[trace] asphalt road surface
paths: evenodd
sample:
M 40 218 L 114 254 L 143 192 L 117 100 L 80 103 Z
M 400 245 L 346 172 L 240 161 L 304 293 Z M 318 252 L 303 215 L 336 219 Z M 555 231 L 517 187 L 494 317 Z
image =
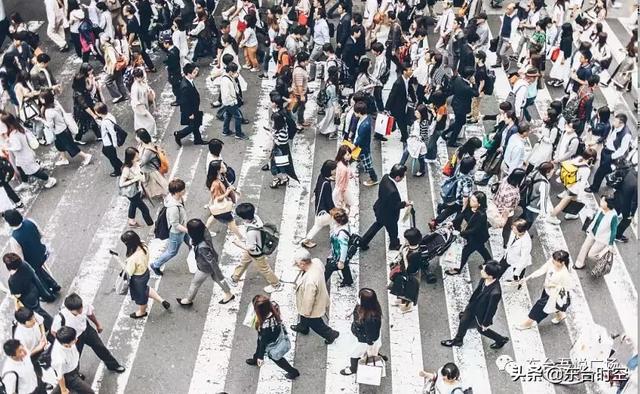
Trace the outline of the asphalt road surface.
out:
M 455 333 L 458 314 L 478 280 L 480 257 L 474 254 L 462 276 L 444 278 L 438 261 L 432 261 L 438 280 L 434 285 L 422 281 L 418 305 L 412 313 L 401 314 L 388 296 L 386 261 L 394 258 L 396 252 L 386 252 L 385 239 L 380 233 L 352 264 L 356 287 L 337 289 L 335 274 L 331 287 L 331 308 L 327 315 L 330 325 L 341 332 L 341 338 L 328 347 L 318 335 L 292 337 L 292 349 L 288 356 L 302 376 L 290 383 L 270 360 L 260 369 L 244 364 L 255 350 L 256 332 L 242 324 L 249 302 L 267 283 L 251 268 L 244 281 L 232 289 L 237 299 L 226 306 L 217 304 L 222 292 L 209 281 L 203 285 L 191 309 L 181 309 L 173 299 L 184 296 L 191 279 L 186 262 L 186 247 L 167 264 L 163 278 L 153 277 L 151 283 L 172 305 L 170 312 L 153 305 L 148 318 L 134 321 L 127 316 L 136 308 L 128 297 L 118 296 L 112 287 L 120 266 L 107 254 L 109 249 L 125 252 L 118 238 L 126 228 L 127 199 L 118 196 L 115 180 L 109 177 L 110 167 L 100 152 L 100 143 L 91 143 L 82 148 L 94 154 L 93 164 L 82 168 L 76 163 L 53 169 L 53 147 L 41 147 L 38 152 L 59 183 L 49 191 L 34 185 L 22 193 L 26 215 L 38 222 L 51 249 L 50 267 L 66 292 L 78 292 L 87 303 L 92 303 L 105 329 L 100 336 L 128 371 L 120 376 L 107 371 L 90 350 L 83 351 L 81 370 L 100 393 L 332 393 L 421 393 L 424 383 L 417 373 L 422 369 L 434 371 L 451 360 L 460 365 L 463 379 L 477 393 L 612 393 L 606 384 L 553 385 L 545 381 L 514 380 L 497 366 L 498 357 L 506 355 L 520 364 L 566 359 L 575 340 L 595 322 L 611 332 L 637 336 L 638 237 L 630 228 L 627 233 L 632 242 L 616 245 L 619 253 L 611 275 L 594 281 L 585 270 L 571 273 L 577 279 L 567 320 L 556 326 L 547 319 L 536 329 L 521 332 L 515 328 L 541 294 L 542 278 L 529 281 L 522 290 L 506 287 L 492 328 L 512 339 L 502 350 L 489 349 L 490 342 L 469 330 L 463 347 L 452 350 L 438 344 Z M 317 133 L 313 125 L 292 143 L 293 160 L 301 182 L 291 181 L 286 188 L 270 189 L 271 175 L 260 170 L 270 154 L 271 142 L 263 127 L 268 126 L 268 95 L 274 80 L 259 81 L 255 73 L 242 72 L 248 83 L 243 111 L 252 124 L 243 126 L 250 140 L 241 141 L 221 136 L 222 123 L 215 118 L 206 81 L 209 59 L 201 61 L 201 75 L 195 82 L 201 94 L 206 138 L 219 137 L 226 142 L 222 156 L 237 171 L 241 200 L 254 203 L 264 221 L 277 224 L 281 232 L 280 247 L 268 260 L 283 280 L 292 280 L 296 273 L 291 265 L 296 246 L 313 222 L 311 194 L 322 161 L 335 157 L 336 143 Z M 342 377 L 338 371 L 348 365 L 349 316 L 359 287 L 375 289 L 383 306 L 382 352 L 390 358 L 380 387 L 356 385 L 354 376 Z M 164 67 L 148 77 L 160 100 L 155 114 L 162 141 L 171 159 L 171 174 L 188 182 L 188 216 L 206 219 L 209 194 L 205 186 L 206 147 L 194 146 L 186 140 L 182 149 L 176 146 L 171 133 L 179 128 L 179 112 L 168 104 L 173 100 Z M 554 226 L 539 219 L 533 229 L 533 270 L 543 264 L 554 250 L 564 248 L 575 258 L 586 235 L 581 230 L 583 217 Z M 446 147 L 440 146 L 439 163 L 430 165 L 428 176 L 417 178 L 409 175 L 399 188 L 415 203 L 417 225 L 424 233 L 439 198 L 442 166 L 447 156 Z M 70 80 L 81 63 L 71 52 L 60 54 L 46 37 L 44 25 L 38 30 L 52 61 L 51 67 L 65 88 L 61 104 L 69 111 L 72 107 Z M 380 176 L 401 158 L 402 149 L 397 132 L 387 143 L 372 142 L 374 167 Z M 362 234 L 373 221 L 372 207 L 378 189 L 360 186 L 352 223 Z M 612 10 L 606 23 L 614 34 L 608 39 L 623 47 L 629 39 L 630 1 L 620 10 Z M 214 241 L 224 272 L 228 277 L 239 257 L 239 251 L 219 227 Z M 17 10 L 28 20 L 45 21 L 43 1 L 3 0 L 7 14 Z M 607 104 L 630 115 L 634 96 L 598 88 L 595 106 Z M 296 322 L 294 287 L 288 284 L 283 291 L 274 294 L 287 324 Z M 499 99 L 507 96 L 506 76 L 499 71 L 495 96 L 482 99 L 482 113 L 495 113 Z M 109 106 L 124 129 L 133 132 L 133 116 L 129 102 Z M 7 297 L 0 306 L 0 338 L 10 337 L 12 304 Z M 534 119 L 552 98 L 558 98 L 563 93 L 553 88 L 539 91 Z M 326 228 L 317 236 L 318 246 L 311 253 L 322 260 L 329 254 Z M 502 253 L 499 233 L 492 232 L 492 252 L 497 259 Z M 467 136 L 480 135 L 489 123 L 467 128 Z M 497 11 L 488 19 L 494 36 L 500 26 Z M 315 104 L 311 100 L 306 117 L 316 124 Z M 585 194 L 579 198 L 593 209 L 597 197 Z M 152 256 L 163 250 L 162 242 L 150 241 Z M 52 315 L 56 313 L 63 299 L 44 306 Z M 158 67 L 164 55 L 159 50 L 151 56 Z M 152 228 L 143 228 L 140 233 L 150 240 Z M 4 251 L 8 241 L 6 230 L 0 237 Z M 560 187 L 553 182 L 552 200 Z M 394 75 L 384 89 L 388 95 Z M 217 13 L 228 5 L 228 0 L 218 7 Z M 0 272 L 6 285 L 6 269 Z M 435 38 L 430 35 L 430 45 L 435 46 Z

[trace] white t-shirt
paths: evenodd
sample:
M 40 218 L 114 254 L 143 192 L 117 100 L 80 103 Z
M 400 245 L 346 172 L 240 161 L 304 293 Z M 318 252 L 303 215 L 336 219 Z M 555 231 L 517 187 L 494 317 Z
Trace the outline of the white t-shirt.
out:
M 71 372 L 77 368 L 79 363 L 79 354 L 75 345 L 73 345 L 68 348 L 62 345 L 56 340 L 53 346 L 51 357 L 51 365 L 58 377 L 62 377 L 65 374 Z
M 8 357 L 5 362 L 3 367 L 2 378 L 3 382 L 8 393 L 26 394 L 30 394 L 36 390 L 37 386 L 37 379 L 29 352 L 21 362 Z M 16 379 L 16 373 L 18 375 L 17 382 Z
M 29 328 L 21 324 L 18 324 L 15 330 L 14 339 L 19 340 L 27 349 L 30 352 L 39 344 L 42 337 L 44 336 L 40 329 L 40 327 L 44 321 L 43 317 L 36 313 L 34 315 L 36 322 L 31 328 Z
M 70 327 L 75 329 L 78 337 L 86 330 L 88 317 L 89 315 L 93 315 L 94 311 L 94 307 L 90 304 L 88 305 L 84 305 L 82 314 L 77 315 L 73 315 L 70 311 L 63 307 L 60 311 L 60 313 L 55 316 L 51 327 L 51 331 L 56 332 L 62 327 L 60 314 L 64 315 L 65 322 L 64 326 Z
M 84 13 L 81 9 L 78 9 L 71 11 L 69 18 L 70 24 L 70 32 L 73 33 L 79 33 L 79 27 L 81 23 L 84 18 Z

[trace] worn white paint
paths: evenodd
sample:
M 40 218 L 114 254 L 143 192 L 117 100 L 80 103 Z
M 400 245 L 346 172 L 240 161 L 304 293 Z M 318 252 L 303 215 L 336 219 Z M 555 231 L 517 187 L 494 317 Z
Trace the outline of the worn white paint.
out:
M 221 290 L 214 286 L 214 292 L 209 305 L 191 381 L 189 390 L 189 394 L 215 393 L 224 391 L 225 383 L 232 351 L 233 339 L 238 319 L 242 320 L 244 311 L 238 310 L 239 300 L 227 305 L 218 305 L 218 296 Z M 274 81 L 264 80 L 261 86 L 261 91 L 256 110 L 256 119 L 250 141 L 246 150 L 239 178 L 238 189 L 241 194 L 243 201 L 259 201 L 263 185 L 245 183 L 248 175 L 257 172 L 268 157 L 272 146 L 271 136 L 262 129 L 269 126 L 269 110 L 270 104 L 269 93 L 274 87 Z M 222 272 L 228 279 L 240 260 L 242 251 L 232 243 L 233 235 L 227 234 L 220 259 Z M 238 299 L 242 292 L 244 279 L 231 289 Z

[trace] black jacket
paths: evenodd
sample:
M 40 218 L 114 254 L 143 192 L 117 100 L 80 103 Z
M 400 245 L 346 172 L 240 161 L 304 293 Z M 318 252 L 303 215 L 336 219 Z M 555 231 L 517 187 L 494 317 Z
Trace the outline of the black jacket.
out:
M 164 63 L 167 67 L 167 71 L 170 76 L 181 76 L 180 58 L 179 49 L 174 46 L 167 51 L 167 57 Z
M 325 178 L 321 181 L 319 180 L 314 191 L 315 202 L 314 206 L 316 216 L 320 212 L 324 211 L 328 213 L 332 209 L 335 207 L 332 196 L 332 190 L 331 181 Z
M 460 235 L 466 240 L 468 244 L 474 243 L 485 244 L 489 239 L 488 225 L 486 213 L 479 210 L 474 213 L 468 205 L 463 211 L 457 214 L 453 221 L 454 228 L 460 231 Z M 465 227 L 461 229 L 463 218 L 466 222 Z
M 637 209 L 638 203 L 637 170 L 633 168 L 627 172 L 622 183 L 619 184 L 614 193 L 615 205 L 616 211 L 624 218 L 628 218 L 634 215 L 634 214 Z
M 32 310 L 38 308 L 39 304 L 39 297 L 47 295 L 47 290 L 45 290 L 41 282 L 34 272 L 33 268 L 23 261 L 15 273 L 9 276 L 8 280 L 9 290 L 12 295 L 20 295 L 19 299 L 24 306 Z
M 180 89 L 180 100 L 181 122 L 182 125 L 186 125 L 195 121 L 195 117 L 199 116 L 200 96 L 196 88 L 187 78 L 183 78 Z M 190 115 L 194 115 L 194 119 L 189 119 Z
M 471 313 L 474 317 L 479 325 L 486 327 L 493 325 L 493 318 L 497 310 L 498 305 L 501 299 L 502 293 L 499 280 L 496 280 L 488 286 L 483 286 L 484 279 L 481 279 L 471 296 L 466 308 L 465 309 L 465 313 Z
M 398 77 L 392 86 L 391 90 L 385 105 L 385 110 L 389 111 L 395 118 L 397 122 L 403 122 L 407 123 L 406 117 L 407 115 L 407 106 L 410 97 L 414 103 L 415 101 L 415 92 L 413 86 L 408 80 L 408 96 L 406 85 L 403 77 Z
M 378 198 L 373 206 L 376 220 L 382 223 L 391 223 L 399 221 L 400 210 L 404 208 L 406 204 L 402 200 L 394 181 L 390 178 L 388 174 L 385 174 L 382 179 L 378 189 Z
M 381 323 L 381 318 L 377 317 L 366 318 L 362 322 L 358 322 L 358 306 L 356 305 L 353 312 L 353 321 L 351 327 L 351 331 L 360 343 L 366 343 L 371 346 L 378 339 L 380 335 Z
M 351 17 L 349 14 L 345 14 L 340 20 L 336 28 L 336 43 L 344 46 L 346 42 L 350 37 L 351 33 Z
M 453 95 L 451 103 L 454 113 L 469 113 L 471 110 L 471 101 L 473 97 L 478 97 L 479 94 L 476 88 L 460 77 L 456 77 L 451 80 L 451 84 Z
M 355 78 L 358 73 L 358 66 L 360 57 L 358 53 L 358 49 L 357 44 L 352 37 L 349 37 L 344 44 L 341 56 L 342 60 L 345 64 L 348 69 L 351 76 Z

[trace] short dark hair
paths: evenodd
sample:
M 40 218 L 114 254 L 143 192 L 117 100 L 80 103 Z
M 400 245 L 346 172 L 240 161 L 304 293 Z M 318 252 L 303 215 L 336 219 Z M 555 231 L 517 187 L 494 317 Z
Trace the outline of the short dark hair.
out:
M 511 111 L 513 109 L 513 105 L 509 102 L 508 101 L 504 101 L 499 104 L 499 109 L 505 112 Z
M 208 147 L 209 151 L 212 155 L 219 156 L 223 147 L 224 143 L 220 139 L 214 138 L 208 142 Z
M 524 219 L 516 219 L 512 224 L 517 230 L 517 231 L 521 233 L 525 232 L 528 228 L 529 227 L 528 222 Z
M 64 303 L 65 308 L 69 310 L 70 311 L 75 311 L 80 309 L 83 307 L 83 303 L 82 299 L 76 292 L 70 294 L 65 298 Z
M 391 169 L 388 175 L 392 178 L 400 177 L 404 177 L 408 168 L 405 165 L 401 164 L 394 164 Z
M 58 342 L 64 345 L 67 344 L 71 344 L 76 338 L 77 334 L 75 329 L 71 327 L 66 326 L 62 326 L 56 333 L 56 338 Z
M 372 51 L 376 52 L 381 53 L 385 50 L 384 46 L 381 42 L 375 41 L 375 42 L 371 44 L 371 47 Z
M 23 222 L 23 217 L 21 213 L 17 210 L 15 209 L 9 209 L 2 214 L 5 220 L 10 226 L 15 227 L 19 225 Z
M 475 56 L 476 58 L 483 62 L 486 61 L 486 53 L 484 51 L 480 50 L 475 54 Z
M 331 43 L 325 43 L 322 48 L 323 51 L 326 52 L 331 53 L 331 54 L 335 53 L 335 51 Z
M 17 322 L 21 324 L 24 324 L 33 318 L 34 314 L 35 313 L 31 310 L 25 307 L 21 307 L 14 313 L 14 317 Z
M 610 209 L 614 209 L 615 207 L 615 197 L 614 199 L 613 195 L 604 195 L 602 197 L 607 205 L 608 208 Z
M 615 115 L 615 118 L 619 120 L 622 123 L 626 125 L 628 118 L 626 114 L 622 113 L 619 113 Z
M 99 114 L 102 115 L 106 115 L 108 111 L 106 104 L 102 103 L 104 102 L 99 102 L 94 105 L 94 111 Z
M 144 143 L 147 144 L 152 142 L 152 139 L 148 131 L 144 128 L 140 128 L 135 131 L 136 135 L 137 138 Z
M 548 174 L 554 170 L 555 168 L 554 164 L 550 161 L 545 161 L 540 164 L 537 169 L 539 173 L 543 174 L 544 175 Z
M 222 62 L 225 66 L 229 64 L 234 61 L 234 56 L 228 53 L 222 56 Z
M 469 174 L 474 168 L 476 164 L 476 159 L 472 156 L 466 156 L 460 160 L 460 168 L 459 166 L 460 173 L 465 174 Z
M 9 252 L 11 253 L 6 253 L 3 257 L 3 261 L 6 266 L 7 269 L 11 271 L 12 270 L 17 270 L 23 262 L 21 257 L 15 253 Z
M 359 26 L 355 25 L 353 25 L 352 27 L 351 25 L 350 34 L 352 35 L 357 33 L 361 31 Z
M 253 220 L 255 217 L 255 208 L 253 204 L 249 203 L 240 203 L 236 208 L 236 214 L 241 218 L 245 220 Z
M 186 185 L 184 181 L 178 178 L 175 178 L 170 181 L 168 185 L 168 189 L 170 193 L 171 194 L 175 194 L 182 191 L 186 189 Z
M 355 102 L 354 107 L 354 112 L 362 115 L 366 115 L 368 111 L 368 108 L 366 103 L 358 100 L 358 101 Z
M 296 59 L 298 63 L 300 63 L 308 60 L 309 58 L 309 54 L 305 52 L 300 52 L 296 55 Z
M 406 230 L 405 230 L 404 234 L 404 238 L 408 241 L 410 245 L 419 245 L 422 240 L 422 234 L 417 228 L 413 227 Z
M 37 62 L 40 63 L 48 63 L 51 61 L 51 57 L 48 54 L 44 53 L 40 53 L 36 58 Z
M 195 70 L 197 66 L 193 63 L 187 63 L 183 68 L 183 72 L 185 75 L 190 74 Z
M 225 70 L 228 73 L 234 73 L 238 71 L 238 65 L 234 62 L 230 62 L 230 63 L 226 65 Z
M 16 355 L 18 349 L 21 345 L 20 341 L 15 339 L 8 339 L 3 345 L 3 349 L 6 355 L 10 357 L 12 357 Z
M 491 277 L 495 279 L 500 275 L 501 268 L 497 262 L 493 260 L 490 260 L 486 263 L 485 263 L 483 268 L 485 273 Z

